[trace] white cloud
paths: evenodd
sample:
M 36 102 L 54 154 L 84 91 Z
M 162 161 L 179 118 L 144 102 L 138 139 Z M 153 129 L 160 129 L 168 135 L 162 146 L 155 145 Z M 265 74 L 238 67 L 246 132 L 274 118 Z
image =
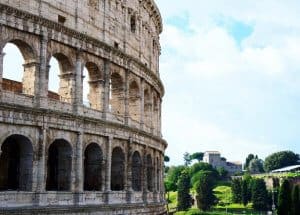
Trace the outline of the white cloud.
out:
M 165 23 L 161 39 L 163 50 L 161 61 L 161 75 L 166 87 L 166 97 L 163 104 L 163 124 L 164 134 L 169 143 L 169 147 L 167 151 L 175 163 L 182 163 L 182 156 L 185 151 L 219 150 L 230 159 L 235 159 L 243 160 L 248 153 L 256 153 L 263 157 L 272 152 L 288 147 L 292 150 L 300 151 L 296 143 L 299 139 L 292 139 L 289 131 L 289 123 L 279 124 L 283 119 L 295 126 L 294 120 L 300 118 L 288 105 L 295 105 L 295 91 L 300 92 L 300 25 L 299 21 L 300 5 L 295 1 L 272 0 L 254 1 L 233 1 L 217 0 L 208 1 L 191 0 L 187 1 L 175 0 L 158 0 L 164 20 L 168 21 L 173 20 L 171 24 Z M 240 44 L 225 26 L 219 26 L 216 22 L 216 17 L 229 18 L 253 26 L 253 32 Z M 181 18 L 183 13 L 188 17 L 188 27 L 176 26 L 176 19 Z M 282 144 L 281 139 L 293 141 Z M 277 109 L 284 106 L 284 110 Z

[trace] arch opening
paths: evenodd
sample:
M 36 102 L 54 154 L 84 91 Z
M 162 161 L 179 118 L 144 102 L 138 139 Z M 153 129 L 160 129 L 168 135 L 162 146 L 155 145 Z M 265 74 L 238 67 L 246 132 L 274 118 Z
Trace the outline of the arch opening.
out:
M 150 93 L 148 89 L 147 88 L 144 92 L 144 121 L 146 125 L 150 127 L 151 125 L 151 117 L 152 107 L 152 103 Z
M 88 107 L 98 110 L 102 110 L 102 103 L 103 83 L 103 78 L 101 73 L 98 67 L 95 63 L 89 62 L 85 65 L 83 72 L 83 104 Z
M 49 63 L 48 82 L 48 97 L 55 100 L 59 100 L 63 102 L 71 103 L 72 101 L 72 96 L 74 85 L 74 77 L 73 79 L 74 74 L 73 67 L 71 63 L 67 57 L 63 54 L 59 53 L 57 53 L 51 56 Z
M 66 141 L 62 139 L 56 139 L 50 146 L 48 150 L 47 173 L 46 190 L 51 191 L 69 191 L 71 187 L 71 180 L 72 158 L 72 149 L 70 144 Z
M 20 40 L 12 40 L 7 43 L 3 48 L 4 56 L 3 60 L 2 89 L 4 90 L 13 92 L 19 94 L 24 94 L 34 96 L 36 91 L 35 87 L 35 83 L 37 72 L 37 66 L 33 49 L 25 42 Z
M 140 121 L 140 90 L 138 85 L 136 81 L 132 81 L 129 86 L 129 114 L 132 120 L 139 121 Z
M 120 74 L 119 74 L 115 72 L 111 74 L 110 89 L 110 104 L 111 112 L 116 115 L 124 115 L 125 110 L 125 106 L 124 104 L 125 100 L 124 89 L 124 84 L 123 79 Z
M 0 158 L 0 191 L 14 190 L 27 191 L 31 191 L 32 187 L 32 178 L 33 156 L 33 150 L 31 141 L 28 138 L 21 135 L 12 135 L 6 139 L 3 143 L 1 147 L 2 152 Z
M 132 159 L 132 189 L 135 191 L 141 191 L 142 187 L 142 163 L 140 154 L 137 151 L 133 153 Z
M 111 173 L 111 190 L 115 191 L 119 191 L 124 190 L 124 185 L 125 179 L 124 181 L 125 173 L 125 156 L 122 149 L 120 147 L 116 147 L 115 149 L 114 147 L 112 154 Z
M 84 164 L 84 190 L 91 191 L 99 191 L 101 190 L 102 182 L 102 164 L 103 156 L 101 148 L 95 143 L 91 143 L 86 149 L 84 155 L 85 155 Z

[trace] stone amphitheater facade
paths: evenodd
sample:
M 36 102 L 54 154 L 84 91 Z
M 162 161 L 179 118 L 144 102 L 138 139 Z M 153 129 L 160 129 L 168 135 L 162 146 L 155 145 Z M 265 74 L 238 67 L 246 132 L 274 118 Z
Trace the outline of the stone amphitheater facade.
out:
M 164 154 L 167 144 L 161 134 L 161 106 L 164 89 L 159 76 L 159 61 L 160 49 L 159 36 L 162 31 L 162 19 L 154 0 L 0 0 L 0 180 L 0 214 L 161 214 L 165 214 L 165 204 L 163 182 L 163 168 Z M 9 43 L 14 44 L 20 51 L 24 59 L 23 80 L 19 82 L 5 78 L 3 63 L 6 57 L 3 48 Z M 49 62 L 53 57 L 58 61 L 60 70 L 58 92 L 49 92 Z M 89 105 L 83 105 L 83 67 L 89 71 Z

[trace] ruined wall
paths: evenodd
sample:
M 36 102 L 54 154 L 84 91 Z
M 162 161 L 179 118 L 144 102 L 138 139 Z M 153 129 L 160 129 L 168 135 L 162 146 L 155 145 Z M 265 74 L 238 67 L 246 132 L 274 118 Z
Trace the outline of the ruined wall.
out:
M 161 128 L 161 105 L 164 89 L 159 76 L 158 68 L 160 51 L 159 38 L 162 28 L 160 14 L 153 0 L 138 1 L 102 0 L 47 1 L 39 0 L 0 0 L 0 176 L 0 213 L 20 214 L 21 208 L 26 206 L 22 213 L 42 214 L 50 211 L 61 214 L 98 214 L 102 212 L 106 214 L 165 214 L 165 206 L 163 182 L 163 161 L 166 142 L 162 139 Z M 24 59 L 23 80 L 19 82 L 3 78 L 3 63 L 5 55 L 2 50 L 9 43 L 14 44 L 20 51 Z M 60 68 L 58 93 L 49 91 L 49 63 L 51 58 L 56 58 Z M 83 104 L 83 67 L 88 70 L 89 78 L 88 82 L 90 89 L 88 97 L 89 106 Z

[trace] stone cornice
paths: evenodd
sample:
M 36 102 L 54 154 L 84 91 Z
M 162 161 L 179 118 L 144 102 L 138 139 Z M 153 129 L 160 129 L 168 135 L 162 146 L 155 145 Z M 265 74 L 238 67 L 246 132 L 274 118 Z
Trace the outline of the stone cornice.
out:
M 160 89 L 161 95 L 162 97 L 164 94 L 164 87 L 159 77 L 151 70 L 141 62 L 137 59 L 127 54 L 122 51 L 111 46 L 86 34 L 77 31 L 62 25 L 56 22 L 47 19 L 43 17 L 39 16 L 20 10 L 4 4 L 0 3 L 0 12 L 5 12 L 6 14 L 13 15 L 20 18 L 24 20 L 29 20 L 36 24 L 65 34 L 76 39 L 80 40 L 92 45 L 100 48 L 112 54 L 120 57 L 125 59 L 129 63 L 134 63 L 143 70 L 156 82 Z M 160 14 L 157 14 L 159 10 L 155 11 L 155 7 L 157 8 L 153 0 L 148 0 L 146 1 L 152 3 L 154 12 L 156 11 L 156 16 L 160 18 Z M 84 50 L 89 53 L 88 49 Z M 43 32 L 39 33 L 43 36 Z
M 159 10 L 154 0 L 139 0 L 141 5 L 142 3 L 148 11 L 148 12 L 153 19 L 156 25 L 156 26 L 158 33 L 158 34 L 162 33 L 163 29 L 162 18 Z
M 163 148 L 166 149 L 167 147 L 167 142 L 163 139 L 159 137 L 146 132 L 136 128 L 131 127 L 126 125 L 100 119 L 96 119 L 88 117 L 82 115 L 78 115 L 69 113 L 46 109 L 35 108 L 31 107 L 26 107 L 13 104 L 9 104 L 0 102 L 0 111 L 1 109 L 8 110 L 13 110 L 20 111 L 34 115 L 37 114 L 40 116 L 44 116 L 57 115 L 63 118 L 69 118 L 73 120 L 71 121 L 81 121 L 93 123 L 100 124 L 107 128 L 120 129 L 133 133 L 135 135 L 139 135 L 145 138 L 148 138 L 153 140 L 162 144 Z M 39 124 L 35 124 L 36 126 Z

